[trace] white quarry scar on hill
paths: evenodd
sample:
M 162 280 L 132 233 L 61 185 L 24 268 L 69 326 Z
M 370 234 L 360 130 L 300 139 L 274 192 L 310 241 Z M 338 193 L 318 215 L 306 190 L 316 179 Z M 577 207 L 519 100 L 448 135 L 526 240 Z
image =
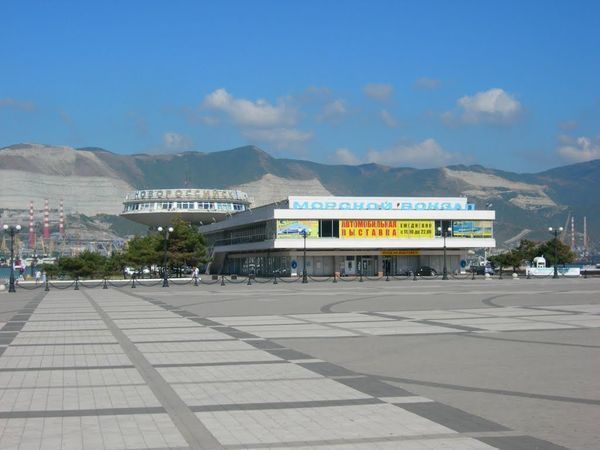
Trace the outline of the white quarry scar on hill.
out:
M 8 209 L 28 209 L 30 200 L 34 200 L 35 208 L 42 209 L 44 199 L 50 199 L 50 207 L 56 210 L 60 199 L 64 199 L 65 209 L 68 212 L 76 211 L 91 216 L 101 213 L 112 214 L 119 214 L 122 210 L 122 204 L 125 193 L 134 190 L 129 184 L 116 178 L 97 176 L 73 176 L 45 175 L 13 170 L 0 170 L 0 192 L 2 192 L 0 207 Z
M 485 199 L 490 199 L 505 194 L 510 193 L 514 195 L 510 200 L 514 205 L 523 209 L 534 209 L 552 207 L 558 207 L 558 205 L 548 196 L 544 190 L 545 186 L 536 184 L 532 184 L 512 181 L 495 175 L 477 172 L 455 170 L 446 168 L 444 169 L 446 176 L 468 184 L 468 188 L 461 192 L 468 197 L 475 197 Z
M 283 200 L 292 195 L 323 196 L 332 195 L 321 183 L 318 179 L 311 179 L 303 180 L 282 178 L 271 174 L 265 174 L 263 177 L 256 181 L 251 182 L 231 187 L 234 189 L 238 189 L 247 193 L 252 198 L 254 207 L 263 205 Z

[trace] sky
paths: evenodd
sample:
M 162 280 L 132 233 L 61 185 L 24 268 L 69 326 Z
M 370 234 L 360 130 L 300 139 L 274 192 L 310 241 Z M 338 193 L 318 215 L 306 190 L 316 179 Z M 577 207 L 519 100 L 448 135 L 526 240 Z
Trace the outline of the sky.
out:
M 600 1 L 335 1 L 331 0 L 275 1 L 30 1 L 3 2 L 0 47 L 0 147 L 23 142 L 82 147 L 100 147 L 118 153 L 176 153 L 189 150 L 210 152 L 253 144 L 277 157 L 304 159 L 331 164 L 378 164 L 424 168 L 460 164 L 472 164 L 524 173 L 600 158 Z

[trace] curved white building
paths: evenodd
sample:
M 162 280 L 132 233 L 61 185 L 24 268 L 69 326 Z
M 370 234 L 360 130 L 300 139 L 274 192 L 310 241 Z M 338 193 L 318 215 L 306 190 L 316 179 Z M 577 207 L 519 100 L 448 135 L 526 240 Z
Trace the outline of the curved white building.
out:
M 236 213 L 249 210 L 250 201 L 247 194 L 238 190 L 177 188 L 167 189 L 140 190 L 127 194 L 123 203 L 124 207 L 121 216 L 136 222 L 153 227 L 168 224 L 177 217 L 196 225 L 208 224 L 222 220 Z

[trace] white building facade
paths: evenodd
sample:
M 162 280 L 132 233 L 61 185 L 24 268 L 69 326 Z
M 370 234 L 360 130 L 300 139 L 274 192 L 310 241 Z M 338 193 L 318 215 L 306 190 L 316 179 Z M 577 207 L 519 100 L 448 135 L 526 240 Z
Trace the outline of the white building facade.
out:
M 309 276 L 329 276 L 335 273 L 341 276 L 351 276 L 362 274 L 366 276 L 399 275 L 417 271 L 425 266 L 441 274 L 443 268 L 445 251 L 448 272 L 458 272 L 466 269 L 469 250 L 494 247 L 493 226 L 496 211 L 478 210 L 463 197 L 450 198 L 408 197 L 289 197 L 287 200 L 237 214 L 221 222 L 200 227 L 200 231 L 207 237 L 213 257 L 212 273 L 271 275 L 275 272 L 284 275 L 300 275 L 305 267 Z

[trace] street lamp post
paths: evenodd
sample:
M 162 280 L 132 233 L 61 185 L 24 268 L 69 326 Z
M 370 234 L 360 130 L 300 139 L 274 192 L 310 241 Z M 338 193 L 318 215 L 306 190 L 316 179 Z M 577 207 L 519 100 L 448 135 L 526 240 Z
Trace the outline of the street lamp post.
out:
M 10 271 L 9 288 L 9 292 L 14 293 L 16 292 L 15 286 L 14 265 L 14 240 L 15 234 L 21 230 L 21 225 L 11 226 L 5 224 L 3 227 L 4 232 L 8 232 L 10 236 Z
M 306 283 L 308 282 L 307 278 L 306 265 L 306 245 L 307 233 L 306 229 L 302 229 L 303 243 L 303 268 L 302 283 Z
M 438 232 L 439 230 L 442 234 L 443 238 L 443 273 L 442 280 L 448 280 L 447 265 L 447 254 L 446 239 L 449 232 L 451 232 L 451 228 L 449 227 L 446 229 L 442 229 L 442 227 L 438 227 Z
M 563 231 L 563 227 L 556 228 L 550 227 L 549 226 L 548 231 L 554 235 L 554 273 L 552 278 L 555 279 L 559 278 L 558 273 L 558 234 L 562 232 Z
M 168 275 L 167 260 L 167 251 L 168 245 L 169 233 L 173 232 L 173 227 L 168 227 L 164 228 L 160 225 L 156 230 L 161 233 L 164 231 L 163 250 L 163 282 L 162 287 L 169 287 Z
M 37 263 L 38 257 L 38 255 L 34 253 L 31 258 L 32 258 L 30 266 L 31 272 L 31 278 L 34 279 L 34 271 Z

